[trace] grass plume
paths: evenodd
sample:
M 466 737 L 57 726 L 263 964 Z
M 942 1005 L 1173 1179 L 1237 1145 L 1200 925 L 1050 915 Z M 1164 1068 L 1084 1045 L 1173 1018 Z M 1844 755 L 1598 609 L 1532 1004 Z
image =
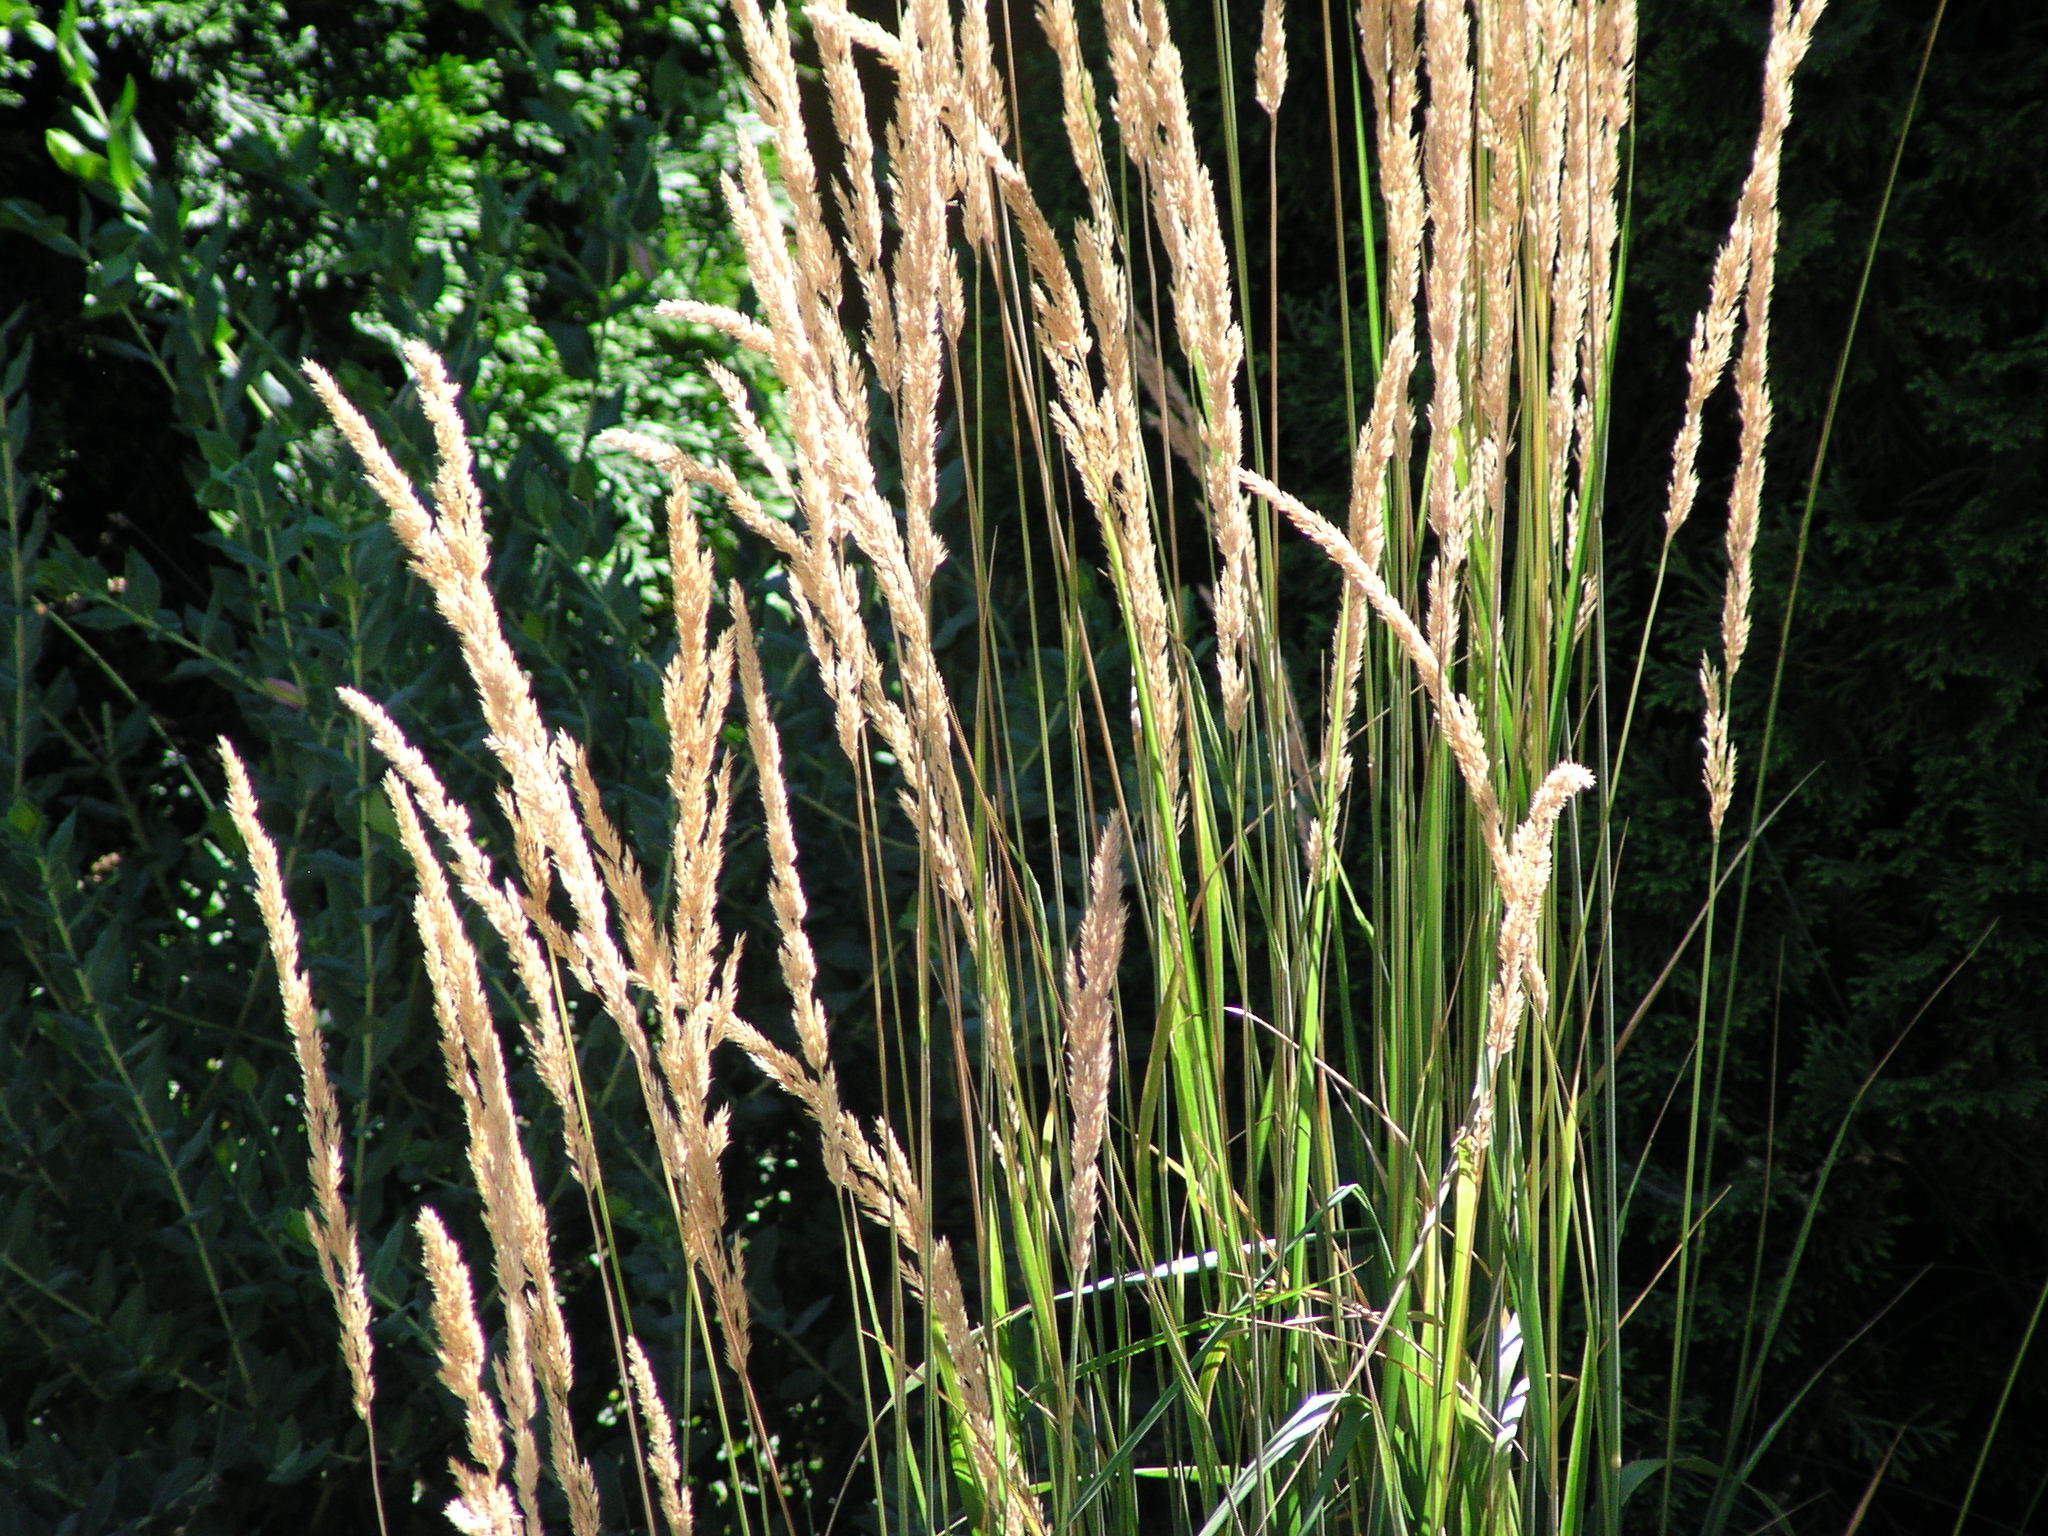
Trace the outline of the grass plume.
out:
M 466 909 L 483 918 L 594 1232 L 608 1233 L 600 1142 L 584 1082 L 606 1020 L 639 1091 L 680 1251 L 707 1398 L 679 1416 L 662 1401 L 615 1252 L 600 1238 L 613 1373 L 635 1425 L 648 1527 L 792 1530 L 806 1489 L 751 1378 L 754 1306 L 721 1168 L 733 1138 L 719 1073 L 744 1058 L 806 1113 L 840 1210 L 861 1343 L 872 1506 L 917 1531 L 1616 1531 L 1625 1493 L 1613 1163 L 1594 1100 L 1612 1062 L 1604 871 L 1626 725 L 1602 686 L 1603 505 L 1635 15 L 1626 0 L 1365 0 L 1358 15 L 1385 245 L 1371 252 L 1370 405 L 1350 449 L 1341 525 L 1280 483 L 1278 425 L 1256 432 L 1237 163 L 1210 164 L 1162 0 L 1103 0 L 1087 45 L 1070 0 L 1035 8 L 1061 99 L 1059 131 L 1039 136 L 994 60 L 1026 18 L 915 0 L 888 29 L 828 0 L 791 12 L 734 3 L 760 138 L 741 138 L 721 191 L 754 280 L 753 312 L 679 301 L 667 311 L 749 347 L 773 380 L 773 415 L 716 374 L 751 464 L 706 463 L 639 431 L 605 439 L 665 477 L 674 652 L 661 673 L 670 845 L 636 854 L 611 820 L 584 745 L 547 726 L 491 597 L 484 515 L 453 383 L 431 351 L 406 349 L 438 461 L 424 498 L 326 373 L 306 370 L 463 652 L 502 780 L 506 871 L 383 707 L 348 697 L 387 762 L 452 1091 L 464 1114 L 503 1328 L 489 1375 L 467 1271 L 438 1217 L 421 1216 L 443 1372 L 469 1427 L 451 1515 L 465 1530 L 537 1529 L 558 1503 L 579 1536 L 611 1521 L 579 1444 L 555 1243 Z M 1694 506 L 1702 412 L 1733 358 L 1741 423 L 1721 661 L 1702 665 L 1714 845 L 1735 771 L 1726 697 L 1741 659 L 1762 487 L 1776 175 L 1795 70 L 1821 6 L 1776 9 L 1756 162 L 1696 330 L 1666 512 L 1667 552 Z M 901 1070 L 868 1120 L 849 1109 L 813 947 L 791 779 L 826 755 L 869 858 L 864 889 L 879 1030 Z M 756 631 L 772 622 L 803 638 L 832 739 L 787 753 Z M 783 619 L 720 582 L 697 520 L 711 514 L 761 541 L 788 596 Z M 744 992 L 729 906 L 758 900 L 772 916 L 787 1031 Z M 353 1244 L 307 1066 L 321 1248 L 346 1323 Z M 230 769 L 282 975 L 297 975 L 289 917 L 245 778 Z M 1289 100 L 1285 9 L 1268 0 L 1248 85 L 1270 128 Z M 734 891 L 722 857 L 735 824 L 764 831 L 766 890 Z M 1305 616 L 1294 593 L 1309 549 L 1340 577 L 1331 610 Z M 1079 202 L 1058 207 L 1035 168 L 1064 153 Z M 684 1486 L 712 1458 L 728 1471 L 715 1509 Z M 317 1062 L 309 1004 L 286 983 L 287 1019 Z M 1310 669 L 1285 659 L 1306 625 L 1321 653 Z

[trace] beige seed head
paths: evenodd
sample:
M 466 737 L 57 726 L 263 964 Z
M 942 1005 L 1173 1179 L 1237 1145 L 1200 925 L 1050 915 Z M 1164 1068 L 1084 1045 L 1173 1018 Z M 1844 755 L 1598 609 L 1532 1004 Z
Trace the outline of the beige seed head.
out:
M 1261 37 L 1254 64 L 1255 99 L 1269 117 L 1276 117 L 1288 80 L 1284 0 L 1264 0 L 1261 23 Z

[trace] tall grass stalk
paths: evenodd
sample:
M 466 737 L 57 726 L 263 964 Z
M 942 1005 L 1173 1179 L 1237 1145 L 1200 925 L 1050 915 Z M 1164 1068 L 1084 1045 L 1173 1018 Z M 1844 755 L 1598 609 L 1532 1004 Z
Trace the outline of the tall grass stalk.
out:
M 1341 364 L 1371 387 L 1343 509 L 1322 513 L 1283 488 L 1274 394 L 1253 431 L 1252 318 L 1234 114 L 1220 198 L 1162 0 L 1107 0 L 1084 32 L 1071 0 L 1039 0 L 1035 22 L 1061 87 L 1061 133 L 1039 134 L 995 62 L 1029 20 L 914 0 L 891 31 L 830 0 L 791 15 L 738 0 L 734 14 L 763 134 L 739 141 L 723 193 L 754 277 L 754 309 L 667 306 L 754 349 L 775 379 L 772 415 L 717 375 L 753 464 L 701 463 L 645 432 L 610 439 L 666 476 L 675 649 L 662 674 L 671 846 L 636 859 L 613 826 L 580 744 L 547 727 L 491 601 L 484 516 L 454 389 L 432 353 L 407 352 L 440 459 L 425 499 L 324 372 L 307 370 L 460 644 L 481 698 L 510 835 L 480 831 L 377 702 L 347 695 L 391 770 L 385 787 L 421 886 L 415 913 L 490 1245 L 488 1291 L 436 1216 L 421 1215 L 443 1373 L 469 1427 L 449 1514 L 465 1530 L 605 1529 L 569 1399 L 579 1370 L 631 1384 L 645 1522 L 790 1530 L 795 1485 L 750 1374 L 751 1298 L 720 1175 L 730 1131 L 716 1076 L 741 1056 L 806 1111 L 841 1211 L 860 1332 L 875 1519 L 910 1531 L 1617 1530 L 1627 1478 L 1618 1368 L 1617 1155 L 1596 1086 L 1611 1079 L 1610 819 L 1636 681 L 1611 689 L 1601 663 L 1605 476 L 1635 16 L 1624 0 L 1366 0 L 1356 20 L 1372 120 L 1355 138 L 1384 223 L 1364 277 L 1370 354 Z M 772 550 L 832 716 L 841 783 L 866 843 L 874 995 L 888 1067 L 884 1114 L 860 1119 L 840 1087 L 776 716 L 747 591 L 720 588 L 697 521 L 715 510 Z M 1666 551 L 1694 507 L 1702 411 L 1733 363 L 1742 423 L 1720 657 L 1704 666 L 1709 837 L 1718 853 L 1735 766 L 1728 701 L 1742 654 L 1770 409 L 1765 371 L 1778 161 L 1794 70 L 1821 6 L 1776 7 L 1756 163 L 1702 312 L 1674 459 Z M 640 1088 L 691 1290 L 697 1357 L 653 1363 L 635 1336 L 582 1075 L 608 1050 L 606 1019 Z M 507 1046 L 540 1081 L 607 1265 L 609 1360 L 573 1356 L 528 1143 L 548 1117 L 512 1101 Z M 318 1042 L 280 939 L 320 1172 L 322 1253 L 357 1338 L 331 1117 L 311 1092 Z M 744 999 L 727 903 L 767 898 L 785 999 Z M 1268 129 L 1288 109 L 1284 12 L 1264 6 L 1250 83 Z M 724 890 L 720 855 L 735 825 L 763 829 L 768 891 Z M 721 1498 L 694 1513 L 681 1459 L 706 1434 L 722 1446 Z M 506 1042 L 466 912 L 484 923 L 518 997 Z M 1310 557 L 1332 563 L 1341 596 L 1306 616 L 1296 593 Z M 672 1414 L 662 1389 L 707 1369 L 712 1395 Z M 1059 158 L 1079 206 L 1056 209 L 1037 168 Z M 290 932 L 273 872 L 262 884 L 265 921 Z M 239 776 L 234 805 L 254 849 L 266 848 Z M 966 1189 L 966 1214 L 940 1220 L 938 1184 Z M 894 877 L 888 848 L 910 839 L 916 876 Z M 962 602 L 967 645 L 941 639 Z

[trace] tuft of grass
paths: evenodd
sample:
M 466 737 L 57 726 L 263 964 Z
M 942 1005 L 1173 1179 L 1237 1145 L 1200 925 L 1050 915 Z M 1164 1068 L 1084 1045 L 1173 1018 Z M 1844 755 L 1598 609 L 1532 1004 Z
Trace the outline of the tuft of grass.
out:
M 665 306 L 756 351 L 775 381 L 772 413 L 713 370 L 752 465 L 706 462 L 637 431 L 607 441 L 664 475 L 674 645 L 660 678 L 672 835 L 652 852 L 622 844 L 579 743 L 549 728 L 505 633 L 457 395 L 439 359 L 407 351 L 439 466 L 424 497 L 317 366 L 306 370 L 456 637 L 503 777 L 501 829 L 478 830 L 398 721 L 354 692 L 350 704 L 386 763 L 421 942 L 491 1265 L 486 1303 L 457 1242 L 431 1209 L 420 1216 L 442 1379 L 462 1407 L 450 1517 L 460 1529 L 595 1534 L 620 1515 L 579 1447 L 575 1390 L 594 1344 L 638 1446 L 638 1516 L 651 1529 L 794 1530 L 802 1471 L 786 1465 L 749 1365 L 756 1323 L 720 1165 L 732 1137 L 721 1064 L 749 1063 L 808 1114 L 842 1223 L 869 1433 L 870 1519 L 917 1532 L 1619 1530 L 1625 1497 L 1659 1472 L 1671 1520 L 1677 1442 L 1630 1461 L 1618 1349 L 1625 1171 L 1601 1094 L 1617 1048 L 1607 970 L 1615 811 L 1636 681 L 1608 677 L 1601 607 L 1633 8 L 1617 0 L 1367 0 L 1357 43 L 1382 220 L 1362 356 L 1369 403 L 1333 517 L 1283 488 L 1275 394 L 1259 426 L 1238 170 L 1251 129 L 1228 111 L 1220 182 L 1205 153 L 1162 0 L 1107 0 L 1084 30 L 1070 0 L 1035 9 L 1060 94 L 1060 132 L 1026 121 L 996 58 L 1025 45 L 1022 18 L 916 0 L 888 30 L 831 0 L 788 12 L 735 3 L 760 135 L 738 143 L 722 190 L 754 282 L 749 312 L 702 303 Z M 1719 655 L 1702 661 L 1706 835 L 1719 852 L 1736 772 L 1729 700 L 1744 652 L 1770 408 L 1766 368 L 1778 167 L 1793 81 L 1822 5 L 1775 8 L 1754 166 L 1701 312 L 1673 458 L 1666 552 L 1693 514 L 1706 402 L 1732 371 L 1741 424 Z M 794 624 L 828 703 L 839 781 L 866 850 L 872 985 L 890 1073 L 880 1115 L 862 1118 L 835 1067 L 835 1022 L 821 997 L 777 698 L 756 624 Z M 676 1413 L 632 1321 L 632 1291 L 610 1238 L 603 1146 L 585 1076 L 614 1060 L 636 1081 L 687 1277 L 693 1354 L 670 1377 L 702 1377 Z M 318 1197 L 314 1228 L 370 1415 L 365 1309 L 310 996 L 252 791 L 228 759 L 301 1059 Z M 577 1362 L 531 1142 L 550 1121 L 586 1208 L 608 1327 Z M 761 540 L 779 562 L 782 602 L 723 587 L 697 526 L 713 508 Z M 1269 133 L 1288 106 L 1286 18 L 1267 0 L 1250 81 Z M 783 996 L 753 998 L 741 984 L 734 912 L 764 898 Z M 722 882 L 736 825 L 759 826 L 768 847 L 767 891 Z M 1327 612 L 1303 612 L 1305 555 L 1318 550 L 1340 579 Z M 1708 1102 L 1705 1013 L 1687 1105 L 1696 1135 Z M 514 1058 L 531 1063 L 547 1113 L 512 1099 Z M 717 1498 L 693 1503 L 685 1467 L 720 1467 Z M 1711 1183 L 1695 1140 L 1683 1229 Z

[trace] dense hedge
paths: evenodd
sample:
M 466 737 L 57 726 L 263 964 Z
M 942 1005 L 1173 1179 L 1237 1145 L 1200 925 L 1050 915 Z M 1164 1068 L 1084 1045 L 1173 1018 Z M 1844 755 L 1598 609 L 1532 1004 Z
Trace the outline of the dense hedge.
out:
M 2037 580 L 2048 546 L 2048 192 L 2033 165 L 2048 134 L 2048 15 L 2029 7 L 1951 7 L 1938 36 L 1844 377 L 1802 556 L 1801 508 L 1893 150 L 1935 6 L 1898 0 L 1834 7 L 1802 81 L 1785 177 L 1786 243 L 1774 334 L 1776 496 L 1761 552 L 1760 627 L 1771 645 L 1798 583 L 1766 795 L 1790 800 L 1759 844 L 1718 1166 L 1732 1187 L 1719 1252 L 1730 1275 L 1718 1311 L 1732 1322 L 1751 1307 L 1744 1268 L 1765 1211 L 1770 1264 L 1782 1264 L 1860 1083 L 1870 1078 L 1818 1207 L 1773 1378 L 1784 1400 L 1825 1372 L 1770 1463 L 1772 1481 L 1789 1504 L 1828 1490 L 1843 1510 L 1889 1451 L 1892 1463 L 1867 1528 L 1911 1532 L 1949 1524 L 2048 1267 L 2048 1018 L 2039 981 L 2048 962 L 2048 830 L 2041 765 L 2048 756 L 2048 598 Z M 1758 48 L 1752 8 L 1695 0 L 1646 4 L 1630 312 L 1636 354 L 1668 360 L 1665 383 L 1616 428 L 1644 457 L 1614 488 L 1622 517 L 1652 505 L 1684 333 L 1752 108 L 1739 82 Z M 2048 1379 L 2037 1354 L 2020 1381 L 1972 1528 L 2032 1529 L 2044 1486 L 2025 1425 L 2048 1416 Z M 1689 750 L 1669 764 L 1680 835 L 1666 843 L 1654 822 L 1631 833 L 1638 876 L 1684 869 L 1676 853 L 1696 804 Z M 1695 687 L 1681 664 L 1659 681 L 1681 742 Z M 1638 1119 L 1669 1049 L 1645 1040 Z M 1667 932 L 1695 898 L 1674 888 Z
M 364 1458 L 298 1209 L 305 1196 L 292 1071 L 209 751 L 224 730 L 249 754 L 284 845 L 335 1038 L 380 1312 L 380 1451 L 393 1513 L 427 1531 L 455 1423 L 427 1375 L 405 1219 L 461 1155 L 401 910 L 410 886 L 372 795 L 373 766 L 330 695 L 345 680 L 389 701 L 442 760 L 476 763 L 474 711 L 387 535 L 296 381 L 294 360 L 318 355 L 397 440 L 419 446 L 389 341 L 418 334 L 441 346 L 468 387 L 502 535 L 496 571 L 549 707 L 598 751 L 609 781 L 657 753 L 646 500 L 586 445 L 620 414 L 705 432 L 688 358 L 708 345 L 647 323 L 646 301 L 673 286 L 724 298 L 737 280 L 707 190 L 732 97 L 710 0 L 618 5 L 96 5 L 85 30 L 0 0 L 8 36 L 0 134 L 8 580 L 0 593 L 6 823 L 0 841 L 0 1529 L 367 1530 Z M 1894 1457 L 1867 1530 L 1946 1525 L 2048 1257 L 2040 973 L 2048 960 L 2043 443 L 2048 443 L 2048 191 L 2039 174 L 2048 19 L 1976 7 L 1945 22 L 1872 278 L 1800 564 L 1800 506 L 1928 12 L 1927 0 L 1837 0 L 1803 80 L 1787 173 L 1772 501 L 1761 559 L 1759 677 L 1800 574 L 1766 793 L 1790 798 L 1757 847 L 1748 926 L 1723 1073 L 1715 1279 L 1693 1337 L 1699 1382 L 1737 1374 L 1760 1215 L 1767 1298 L 1846 1116 L 1848 1129 L 1807 1243 L 1758 1429 L 1827 1366 L 1757 1474 L 1763 1487 L 1835 1530 L 1881 1458 Z M 1639 381 L 1615 419 L 1617 568 L 1653 537 L 1686 333 L 1751 140 L 1762 5 L 1646 0 L 1624 351 Z M 819 1409 L 848 1341 L 803 1261 L 823 1208 L 775 1110 L 742 1085 L 735 1207 L 758 1217 L 749 1257 L 780 1414 L 827 1503 L 858 1438 Z M 1647 979 L 1682 932 L 1700 888 L 1695 686 L 1683 646 L 1653 679 L 1647 745 L 1666 792 L 1633 809 L 1628 970 Z M 1333 258 L 1306 239 L 1282 251 L 1282 470 L 1309 491 L 1342 485 L 1345 432 Z M 1625 1121 L 1645 1134 L 1688 1039 L 1696 972 L 1682 966 L 1626 1059 Z M 1285 120 L 1282 216 L 1325 229 L 1329 170 L 1318 106 Z M 1643 1176 L 1629 1261 L 1647 1278 L 1671 1236 L 1676 1151 L 1658 1145 Z M 630 1176 L 619 1193 L 652 1335 L 676 1312 L 658 1219 L 635 1211 Z M 1982 1528 L 2024 1528 L 2038 1477 L 2018 1436 L 1992 1459 Z M 1716 1457 L 1730 1405 L 1701 1390 L 1686 1443 Z M 859 1020 L 858 985 L 825 934 L 820 945 L 841 1013 Z M 833 880 L 830 806 L 812 803 L 806 859 Z M 1637 1331 L 1645 1381 L 1663 1364 L 1654 1305 Z M 1719 574 L 1705 538 L 1679 582 L 1709 594 Z M 661 807 L 623 799 L 618 810 L 657 846 Z M 2048 1414 L 2037 1369 L 2012 1412 Z M 1646 1435 L 1664 1409 L 1654 1386 L 1640 1395 Z
M 437 756 L 474 772 L 480 756 L 467 683 L 374 505 L 298 379 L 297 359 L 317 356 L 418 464 L 422 426 L 400 396 L 395 338 L 420 335 L 441 349 L 466 387 L 496 516 L 498 585 L 554 717 L 596 745 L 603 773 L 658 754 L 649 487 L 591 456 L 590 438 L 630 409 L 712 449 L 691 340 L 651 321 L 651 300 L 683 289 L 732 299 L 735 264 L 710 204 L 732 95 L 714 5 L 679 0 L 656 5 L 94 6 L 87 26 L 9 7 L 10 100 L 0 125 L 1 267 L 16 314 L 5 333 L 7 538 L 0 867 L 1 1229 L 0 1530 L 374 1530 L 362 1433 L 350 1414 L 327 1303 L 298 1213 L 307 1189 L 293 1068 L 212 749 L 225 732 L 249 755 L 289 865 L 322 1005 L 329 1010 L 380 1326 L 379 1457 L 398 1522 L 435 1530 L 454 1420 L 425 1370 L 409 1219 L 462 1159 L 405 911 L 411 887 L 364 742 L 333 696 L 343 682 L 385 699 Z M 658 845 L 659 807 L 621 801 L 642 842 Z M 654 1287 L 650 1338 L 678 1307 Z

